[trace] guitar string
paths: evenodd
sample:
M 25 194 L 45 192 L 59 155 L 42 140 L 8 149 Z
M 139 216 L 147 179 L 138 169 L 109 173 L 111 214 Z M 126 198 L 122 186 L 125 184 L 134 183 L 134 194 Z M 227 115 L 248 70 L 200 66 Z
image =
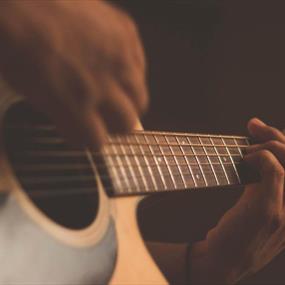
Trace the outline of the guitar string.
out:
M 226 148 L 231 148 L 228 146 L 223 148 L 218 149 L 218 153 L 211 153 L 209 150 L 206 154 L 204 151 L 200 152 L 200 150 L 196 150 L 196 153 L 195 153 L 185 150 L 184 154 L 181 150 L 175 153 L 175 150 L 174 152 L 162 150 L 154 151 L 149 150 L 147 151 L 135 149 L 129 149 L 130 152 L 123 152 L 123 150 L 117 149 L 113 150 L 105 148 L 101 152 L 88 151 L 94 156 L 136 156 L 134 155 L 143 156 L 141 155 L 150 156 L 169 156 L 167 155 L 174 156 L 172 155 L 179 156 L 197 155 L 220 156 L 232 156 L 240 154 L 234 151 L 239 151 L 239 148 L 243 153 L 249 146 L 245 146 L 233 147 L 229 150 L 230 154 L 221 150 L 221 149 L 226 150 Z M 51 155 L 51 154 L 60 156 L 79 157 L 86 157 L 86 150 L 60 150 L 54 149 L 44 150 L 38 149 L 40 150 L 33 150 L 25 149 L 21 151 L 22 154 L 27 153 L 37 155 Z M 205 147 L 205 148 L 209 145 L 200 145 L 201 148 Z M 126 145 L 120 145 L 120 147 L 124 147 Z M 133 146 L 132 144 L 127 146 Z M 214 147 L 214 145 L 211 146 Z M 193 145 L 188 145 L 191 146 Z M 195 148 L 194 151 L 195 152 Z
M 127 167 L 147 167 L 151 166 L 158 167 L 170 166 L 168 167 L 176 166 L 180 166 L 187 165 L 191 166 L 208 165 L 222 165 L 220 162 L 197 162 L 175 163 L 164 163 L 166 162 L 158 163 L 142 163 L 139 160 L 140 164 L 117 163 L 111 163 L 106 161 L 106 163 L 95 163 L 96 167 L 96 168 L 100 169 L 101 168 L 112 167 L 116 168 Z M 85 167 L 90 166 L 90 162 L 86 161 L 87 162 L 79 163 L 68 163 L 62 164 L 66 167 L 70 169 L 68 169 L 60 168 L 61 164 L 62 163 L 57 163 L 53 164 L 45 162 L 43 163 L 32 163 L 30 162 L 29 164 L 23 163 L 17 163 L 19 167 L 20 165 L 22 170 L 28 169 L 32 169 L 30 168 L 35 164 L 36 164 L 34 169 L 30 170 L 31 171 L 35 171 L 39 170 L 40 171 L 42 166 L 47 166 L 46 170 L 51 170 L 53 169 L 48 169 L 54 167 L 56 171 L 57 170 L 73 170 L 69 168 L 71 167 L 69 166 L 74 166 L 74 170 L 79 170 L 80 167 L 87 168 Z M 228 161 L 223 161 L 223 164 L 226 164 L 233 165 L 232 161 L 226 162 Z M 237 155 L 234 157 L 241 158 L 243 157 Z M 205 157 L 206 159 L 206 156 L 200 155 L 197 157 Z M 240 161 L 235 161 L 235 164 L 239 162 Z M 214 155 L 213 155 L 212 157 L 219 157 Z M 195 155 L 193 156 L 188 156 L 191 157 L 195 157 Z M 187 161 L 187 159 L 184 160 Z M 173 158 L 175 157 L 174 155 Z
M 121 159 L 119 163 L 116 163 L 105 160 L 105 163 L 99 163 L 95 164 L 98 169 L 106 171 L 112 171 L 121 172 L 123 168 L 129 170 L 133 167 L 144 169 L 144 171 L 149 170 L 150 167 L 153 170 L 163 167 L 168 166 L 170 167 L 171 171 L 175 171 L 173 167 L 178 167 L 178 165 L 183 166 L 194 168 L 192 167 L 200 165 L 203 166 L 209 166 L 213 165 L 221 166 L 222 164 L 219 162 L 202 163 L 204 162 L 199 161 L 200 157 L 208 160 L 212 157 L 219 157 L 219 155 L 210 155 L 202 154 L 198 155 L 192 154 L 190 155 L 181 155 L 184 159 L 184 163 L 179 164 L 177 163 L 174 164 L 166 160 L 166 163 L 151 163 L 144 161 L 140 160 L 138 164 L 123 163 Z M 52 169 L 53 165 L 57 171 L 60 164 L 56 163 L 57 164 L 51 163 L 40 163 L 35 166 L 37 170 L 48 170 L 43 167 L 48 166 L 50 172 Z M 33 163 L 29 163 L 28 170 L 27 169 L 27 165 L 19 163 L 17 163 L 17 169 L 21 171 L 32 171 L 31 167 L 33 167 Z M 81 167 L 88 166 L 90 167 L 90 163 L 86 161 L 85 163 L 80 163 Z M 224 161 L 222 165 L 234 165 L 230 162 Z M 190 158 L 194 158 L 196 162 L 189 162 L 188 159 Z M 231 157 L 242 158 L 240 155 L 234 155 Z M 133 178 L 137 179 L 142 177 L 137 175 Z M 175 155 L 168 155 L 168 157 L 175 158 Z M 221 157 L 230 157 L 230 155 L 225 155 Z M 113 155 L 112 158 L 114 157 L 118 158 L 117 155 Z M 187 173 L 179 173 L 181 176 Z M 235 164 L 238 164 L 238 161 L 235 161 Z M 152 159 L 156 162 L 155 158 Z M 84 158 L 87 158 L 85 154 Z M 131 180 L 131 177 L 127 178 Z M 75 169 L 77 168 L 75 164 Z M 153 157 L 153 155 L 150 156 Z M 217 171 L 217 169 L 214 170 Z M 189 172 L 190 175 L 190 169 Z
M 131 189 L 137 190 L 132 192 L 133 194 L 146 193 L 150 191 L 145 189 L 141 190 L 138 190 L 136 186 L 133 187 L 128 187 L 128 191 L 121 191 L 124 189 L 120 189 L 120 191 L 116 190 L 115 187 L 104 187 L 105 190 L 110 191 L 115 191 L 117 195 L 118 194 L 127 194 L 129 193 Z M 167 184 L 165 189 L 165 187 L 161 189 L 154 189 L 156 188 L 152 189 L 157 192 L 167 191 L 171 189 L 176 190 L 179 188 L 175 187 L 173 180 L 171 183 L 173 184 L 169 188 Z M 187 180 L 187 183 L 192 182 L 193 187 L 188 187 L 188 188 L 185 186 L 178 189 L 198 188 L 200 187 L 195 186 L 194 179 L 189 171 L 189 175 L 191 175 L 191 180 Z M 130 177 L 124 177 L 124 179 L 112 179 L 110 180 L 114 183 L 121 182 L 126 182 L 130 180 Z M 223 184 L 223 185 L 215 183 L 212 184 L 211 187 L 218 186 L 239 185 L 239 183 L 233 182 L 228 182 L 230 183 Z M 29 190 L 31 191 L 26 191 L 31 195 L 39 195 L 39 193 L 45 191 L 43 190 Z M 54 195 L 59 192 L 61 196 L 62 194 L 63 190 L 46 190 L 46 196 L 48 192 Z M 104 181 L 104 179 L 110 179 L 110 176 L 102 175 L 98 175 L 101 179 L 101 181 Z M 69 191 L 70 190 L 66 191 L 66 195 L 72 195 L 76 192 L 74 191 L 69 192 Z M 170 177 L 172 176 L 168 173 L 163 173 L 164 178 L 165 177 Z M 80 182 L 91 182 L 91 179 L 87 180 L 81 179 Z M 205 182 L 203 179 L 199 180 L 203 183 L 203 187 L 207 186 L 206 185 Z M 143 177 L 140 175 L 136 175 L 136 179 L 139 179 Z M 34 180 L 39 178 L 38 176 L 36 177 L 29 177 L 29 178 Z M 224 174 L 225 175 L 223 170 L 219 171 L 215 171 Z M 79 193 L 80 194 L 82 190 L 78 189 L 77 193 Z M 96 181 L 93 175 L 92 179 L 95 183 Z M 141 188 L 145 188 L 144 186 L 140 185 L 139 187 Z M 147 185 L 147 189 L 152 188 Z M 53 180 L 52 179 L 49 175 L 49 180 Z M 235 164 L 239 166 L 239 163 Z M 59 177 L 55 176 L 53 177 L 57 178 Z M 163 183 L 159 184 L 163 185 Z M 214 178 L 213 181 L 215 181 Z M 85 190 L 84 193 L 86 192 Z
M 102 165 L 101 164 L 101 168 L 96 166 L 96 169 L 100 171 L 100 170 L 109 172 L 111 170 L 120 170 L 123 168 L 119 166 L 114 167 L 113 165 L 108 166 Z M 39 178 L 39 175 L 34 177 L 27 174 L 23 174 L 23 169 L 25 172 L 24 168 L 18 167 L 16 165 L 15 169 L 20 172 L 22 176 L 27 175 L 25 176 L 31 179 L 35 179 Z M 212 165 L 217 166 L 221 166 L 221 164 L 219 163 L 212 164 L 208 163 L 203 163 L 202 166 L 210 166 Z M 40 176 L 42 177 L 53 178 L 57 178 L 61 176 L 59 175 L 54 175 L 53 177 L 49 176 Z M 109 175 L 103 175 L 103 174 L 99 176 L 103 179 L 105 179 L 109 178 Z M 162 169 L 162 174 L 166 176 L 170 176 L 169 171 L 168 171 L 164 173 Z M 184 175 L 188 174 L 192 175 L 191 174 L 189 169 L 189 173 L 179 173 L 180 176 L 184 174 Z M 232 166 L 234 165 L 231 163 L 223 163 L 223 165 L 227 165 Z M 141 175 L 137 175 L 133 177 L 136 178 L 142 178 L 142 176 Z M 222 171 L 215 169 L 215 172 L 219 172 L 224 173 L 224 171 Z M 148 165 L 146 165 L 142 168 L 148 169 Z M 235 163 L 238 166 L 243 164 L 241 163 Z M 193 164 L 190 166 L 198 166 L 198 164 Z M 90 163 L 89 166 L 89 170 L 92 170 Z M 159 165 L 155 165 L 155 164 L 151 166 L 159 167 Z M 127 164 L 125 169 L 129 168 Z M 149 174 L 145 175 L 146 176 L 150 176 L 150 172 Z M 176 165 L 172 165 L 169 167 L 175 166 L 176 168 Z M 209 171 L 209 173 L 213 173 L 213 171 Z M 39 170 L 44 172 L 44 169 Z M 60 170 L 63 171 L 67 171 L 64 169 Z M 139 166 L 137 166 L 141 168 L 143 167 Z M 185 164 L 185 166 L 189 166 L 187 165 Z M 68 175 L 65 176 L 68 177 Z
M 147 140 L 144 135 L 147 131 L 143 131 L 143 135 L 139 132 L 134 133 L 126 136 L 108 137 L 108 144 L 141 145 L 167 146 L 200 146 L 209 147 L 213 146 L 220 147 L 244 147 L 248 146 L 248 142 L 249 138 L 245 137 L 231 136 L 214 135 L 198 134 L 200 135 L 194 134 L 187 134 L 186 136 L 182 133 L 166 133 L 168 136 L 168 138 L 164 135 L 162 135 L 163 139 L 163 144 L 160 140 L 154 142 L 146 141 Z M 213 143 L 194 143 L 190 141 L 191 137 L 198 139 L 199 137 L 203 138 L 216 138 L 221 142 L 212 144 Z M 34 136 L 34 141 L 47 139 L 53 140 L 53 143 L 64 142 L 64 140 L 55 134 L 56 135 L 50 136 Z M 179 144 L 179 139 L 175 139 L 175 143 L 167 141 L 171 136 L 183 136 L 182 140 L 183 139 L 187 139 L 180 143 Z M 222 139 L 228 139 L 234 140 L 234 144 L 229 144 L 229 143 L 225 145 L 222 141 Z M 139 141 L 138 136 L 144 137 L 144 141 Z M 246 144 L 240 144 L 239 140 L 246 141 Z M 136 139 L 136 141 L 124 141 L 132 138 Z M 52 144 L 52 141 L 47 141 L 46 144 Z M 149 131 L 149 133 L 153 134 L 157 134 L 157 132 L 153 132 Z M 15 128 L 19 131 L 20 128 Z M 116 141 L 116 139 L 117 139 L 122 141 Z M 188 142 L 188 138 L 190 142 Z
M 193 143 L 175 143 L 177 144 L 169 143 L 143 143 L 139 142 L 135 143 L 131 142 L 120 142 L 112 141 L 106 146 L 112 145 L 129 146 L 142 146 L 144 145 L 151 146 L 151 145 L 159 147 L 168 146 L 186 146 L 209 147 L 219 147 L 228 148 L 226 147 L 243 148 L 248 147 L 248 145 L 238 144 L 238 140 L 245 140 L 249 139 L 245 137 L 229 136 L 222 136 L 223 138 L 227 138 L 234 139 L 236 144 L 232 145 L 207 144 L 201 143 L 197 144 Z M 223 153 L 215 155 L 207 154 L 206 153 L 200 154 L 165 154 L 161 151 L 157 154 L 150 154 L 140 153 L 138 154 L 134 153 L 128 154 L 124 153 L 120 154 L 116 153 L 112 154 L 91 151 L 92 156 L 102 156 L 117 157 L 121 155 L 128 156 L 144 156 L 148 155 L 153 157 L 158 156 L 171 156 L 173 157 L 178 156 L 182 156 L 185 158 L 189 156 L 193 157 L 202 156 L 214 156 L 218 157 L 227 155 Z M 133 134 L 134 135 L 146 135 L 150 134 L 159 136 L 162 135 L 164 140 L 167 141 L 166 134 L 170 137 L 175 136 L 186 136 L 185 139 L 189 139 L 192 137 L 196 138 L 198 136 L 207 138 L 210 137 L 214 138 L 221 139 L 220 135 L 191 134 L 176 133 L 156 132 L 144 131 L 140 132 L 140 131 Z M 52 150 L 54 151 L 40 151 L 43 153 L 50 154 L 50 152 L 64 154 L 65 152 L 78 154 L 78 151 L 74 150 L 60 151 Z M 121 169 L 123 165 L 112 165 L 111 167 Z M 85 151 L 79 151 L 81 156 L 87 157 Z M 154 166 L 158 167 L 163 165 L 158 164 L 152 165 L 147 165 L 146 163 L 145 167 Z M 125 164 L 126 168 L 127 167 L 131 166 L 142 167 L 137 165 L 131 165 Z M 135 179 L 142 178 L 142 176 L 135 175 Z M 128 178 L 119 180 L 124 181 L 131 179 L 127 177 Z M 119 139 L 124 139 L 127 137 L 116 137 Z M 170 176 L 172 175 L 163 173 L 164 176 Z M 49 191 L 49 193 L 55 194 L 55 191 Z M 189 169 L 189 174 L 191 175 L 193 182 L 194 180 Z M 37 136 L 36 139 L 42 139 L 42 137 Z M 38 154 L 38 151 L 32 151 L 33 153 Z M 196 166 L 200 164 L 193 163 L 192 165 L 196 165 Z M 46 144 L 55 145 L 49 142 Z M 102 166 L 106 169 L 106 164 Z M 60 142 L 64 142 L 62 139 Z M 219 162 L 218 165 L 222 165 Z M 180 178 L 182 175 L 180 172 Z M 70 192 L 64 192 L 67 194 Z M 211 165 L 210 163 L 206 165 Z M 107 167 L 110 167 L 108 164 Z M 220 171 L 224 173 L 224 171 Z M 108 175 L 108 179 L 110 178 Z
M 222 138 L 237 139 L 244 139 L 248 140 L 249 138 L 245 136 L 228 135 L 214 134 L 196 133 L 174 132 L 161 131 L 141 130 L 135 130 L 129 134 L 125 135 L 117 135 L 109 136 L 109 138 L 115 137 L 122 138 L 134 135 L 142 135 L 140 136 L 147 135 L 167 136 L 171 137 L 172 136 L 178 136 L 195 137 L 199 136 L 207 138 L 208 137 L 217 138 L 224 137 Z M 24 125 L 14 124 L 9 123 L 4 127 L 7 129 L 20 129 L 28 130 L 26 129 L 32 130 L 36 129 L 37 130 L 43 130 L 47 131 L 52 130 L 56 131 L 57 130 L 55 126 L 53 125 L 28 125 L 22 124 Z
M 148 186 L 148 190 L 139 190 L 135 187 L 128 187 L 129 191 L 120 191 L 116 190 L 112 187 L 103 187 L 109 193 L 111 193 L 111 197 L 114 196 L 137 195 L 145 195 L 155 193 L 175 192 L 180 191 L 195 191 L 199 189 L 220 188 L 227 187 L 235 185 L 243 185 L 236 183 L 227 183 L 223 184 L 207 186 L 205 185 L 195 186 L 193 183 L 192 186 L 186 187 L 181 187 L 177 188 L 173 187 L 157 189 Z M 37 197 L 42 198 L 40 197 L 46 198 L 52 196 L 65 196 L 91 194 L 97 194 L 96 190 L 97 186 L 94 186 L 94 188 L 88 187 L 90 188 L 76 189 L 69 189 L 68 192 L 63 190 L 50 191 L 48 190 L 34 190 L 24 191 L 28 196 L 32 198 Z
M 201 188 L 224 187 L 234 185 L 242 185 L 239 183 L 230 183 L 226 182 L 225 184 L 215 184 L 207 186 L 205 184 L 195 185 L 192 182 L 191 185 L 178 187 L 175 187 L 175 185 L 168 187 L 163 187 L 159 189 L 154 188 L 148 185 L 147 190 L 144 186 L 143 189 L 138 189 L 136 186 L 130 187 L 129 186 L 127 191 L 122 189 L 118 190 L 113 187 L 104 187 L 104 191 L 105 190 L 110 193 L 110 191 L 113 195 L 138 194 L 146 194 L 152 192 L 158 192 L 156 193 L 171 191 L 194 189 Z M 68 191 L 60 190 L 33 190 L 25 191 L 28 195 L 32 197 L 39 196 L 57 196 L 61 195 L 68 196 L 76 194 L 84 194 L 95 193 L 97 187 L 95 186 L 89 190 L 84 190 L 86 187 L 82 189 L 75 189 L 73 190 L 69 188 Z M 93 182 L 96 182 L 95 178 Z M 88 189 L 91 187 L 86 188 Z M 169 176 L 171 175 L 166 175 Z

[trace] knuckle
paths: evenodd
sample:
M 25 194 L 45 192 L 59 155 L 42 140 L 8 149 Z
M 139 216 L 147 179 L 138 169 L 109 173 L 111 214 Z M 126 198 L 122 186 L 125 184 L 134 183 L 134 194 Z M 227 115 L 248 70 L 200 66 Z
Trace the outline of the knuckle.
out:
M 260 150 L 259 153 L 260 158 L 262 163 L 270 164 L 273 163 L 274 157 L 273 159 L 273 155 L 269 150 L 263 149 L 264 150 Z
M 261 164 L 263 165 L 263 172 L 268 175 L 273 176 L 273 175 L 277 177 L 284 177 L 284 168 L 279 164 L 277 160 L 271 152 L 267 150 L 261 150 L 260 153 Z
M 278 138 L 280 135 L 280 133 L 276 128 L 272 127 L 269 126 L 267 130 L 269 136 L 273 138 Z
M 271 150 L 275 150 L 279 148 L 280 146 L 280 142 L 276 140 L 273 140 L 269 141 L 266 145 L 267 148 Z

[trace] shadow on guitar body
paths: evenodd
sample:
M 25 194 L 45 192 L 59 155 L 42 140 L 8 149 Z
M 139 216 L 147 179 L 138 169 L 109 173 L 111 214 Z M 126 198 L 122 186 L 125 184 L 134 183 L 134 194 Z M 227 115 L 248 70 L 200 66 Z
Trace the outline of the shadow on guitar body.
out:
M 209 189 L 205 191 L 194 191 L 186 193 L 179 193 L 160 194 L 146 198 L 141 203 L 138 209 L 138 217 L 140 227 L 144 240 L 152 242 L 181 243 L 189 242 L 192 243 L 204 238 L 209 229 L 214 227 L 226 210 L 233 206 L 242 193 L 243 188 L 234 188 L 221 190 Z M 239 283 L 247 285 L 274 284 L 285 284 L 285 276 L 284 272 L 285 258 L 285 254 L 281 254 L 262 270 L 256 274 Z M 151 253 L 159 266 L 160 261 L 160 257 Z

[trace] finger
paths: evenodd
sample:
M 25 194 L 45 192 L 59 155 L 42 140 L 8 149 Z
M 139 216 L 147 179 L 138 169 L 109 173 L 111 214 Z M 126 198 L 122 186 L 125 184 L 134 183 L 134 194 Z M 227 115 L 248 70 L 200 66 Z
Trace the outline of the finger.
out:
M 49 106 L 47 112 L 49 116 L 55 124 L 60 133 L 66 140 L 70 144 L 76 147 L 84 148 L 88 147 L 95 150 L 99 150 L 106 140 L 107 136 L 107 131 L 104 123 L 100 115 L 92 109 L 78 108 L 77 112 L 68 108 L 68 103 L 64 106 L 58 105 Z
M 108 92 L 105 97 L 106 99 L 97 105 L 97 110 L 103 119 L 110 133 L 127 133 L 133 130 L 138 119 L 138 115 L 134 106 L 122 88 L 118 84 L 114 82 L 110 82 Z
M 252 119 L 248 122 L 248 130 L 251 136 L 259 142 L 265 142 L 271 140 L 277 140 L 283 143 L 285 143 L 285 137 L 283 133 L 279 130 L 273 127 L 267 125 L 263 122 L 260 120 L 256 118 Z
M 270 209 L 280 210 L 281 211 L 283 204 L 284 175 L 284 169 L 278 161 L 276 157 L 270 152 L 266 150 L 262 150 L 257 152 L 249 154 L 244 157 L 245 162 L 249 164 L 252 167 L 259 171 L 261 179 L 260 184 L 260 190 L 256 191 L 255 195 L 258 195 L 259 200 L 262 204 Z
M 264 144 L 260 144 L 252 145 L 246 148 L 246 153 L 250 154 L 251 153 L 257 152 L 263 150 L 267 150 L 273 153 L 274 155 L 282 165 L 284 168 L 285 166 L 285 144 L 281 143 L 280 141 L 273 140 Z
M 127 32 L 128 30 L 128 36 L 129 36 L 131 40 L 129 44 L 129 53 L 133 58 L 134 62 L 138 64 L 139 67 L 144 73 L 146 68 L 146 63 L 144 50 L 140 36 L 136 23 L 133 20 L 125 11 L 119 9 L 118 12 L 117 16 L 118 16 L 121 23 L 125 23 L 124 27 Z
M 130 67 L 123 70 L 120 71 L 122 72 L 118 72 L 118 84 L 124 89 L 125 93 L 133 103 L 138 113 L 141 114 L 147 109 L 149 98 L 144 74 L 139 70 L 135 70 L 135 68 L 130 69 Z

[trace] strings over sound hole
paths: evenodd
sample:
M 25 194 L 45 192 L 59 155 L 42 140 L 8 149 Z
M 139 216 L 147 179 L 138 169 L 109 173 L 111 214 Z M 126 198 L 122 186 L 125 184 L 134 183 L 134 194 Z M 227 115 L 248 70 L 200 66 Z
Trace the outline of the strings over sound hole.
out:
M 84 228 L 94 221 L 97 213 L 98 203 L 98 196 L 97 187 L 92 168 L 86 152 L 69 146 L 58 134 L 54 126 L 45 118 L 41 115 L 35 112 L 24 103 L 20 103 L 11 108 L 7 114 L 4 123 L 4 131 L 5 145 L 12 168 L 22 188 L 29 196 L 39 209 L 56 222 L 66 227 L 76 229 Z

